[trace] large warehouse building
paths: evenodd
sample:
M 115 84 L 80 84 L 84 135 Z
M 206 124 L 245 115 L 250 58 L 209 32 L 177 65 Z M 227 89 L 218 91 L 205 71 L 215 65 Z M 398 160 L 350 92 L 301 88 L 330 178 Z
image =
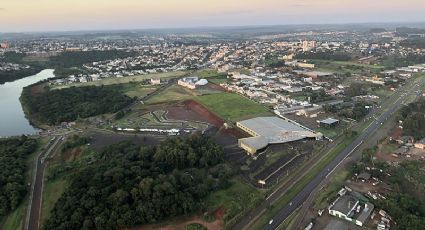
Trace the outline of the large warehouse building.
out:
M 245 150 L 250 154 L 254 154 L 261 150 L 266 148 L 269 144 L 278 144 L 290 142 L 300 140 L 307 138 L 322 139 L 322 134 L 313 132 L 303 128 L 302 127 L 291 122 L 277 117 L 258 117 L 251 119 L 237 122 L 237 127 L 254 137 L 243 138 L 238 141 L 239 146 Z

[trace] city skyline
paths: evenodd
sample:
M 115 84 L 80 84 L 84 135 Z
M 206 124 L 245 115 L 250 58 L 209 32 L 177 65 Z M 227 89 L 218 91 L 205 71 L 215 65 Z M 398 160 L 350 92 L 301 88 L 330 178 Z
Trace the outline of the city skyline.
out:
M 4 22 L 0 26 L 0 32 L 62 31 L 83 30 L 145 29 L 158 28 L 207 27 L 237 26 L 274 25 L 306 24 L 374 23 L 393 22 L 425 22 L 425 16 L 421 11 L 425 6 L 425 2 L 417 0 L 408 0 L 401 2 L 393 0 L 387 1 L 370 1 L 362 0 L 356 1 L 352 0 L 346 1 L 342 4 L 335 0 L 320 0 L 316 1 L 306 0 L 299 1 L 257 0 L 237 1 L 227 2 L 223 0 L 208 0 L 204 1 L 188 0 L 163 0 L 159 1 L 145 0 L 135 0 L 107 1 L 93 0 L 89 2 L 81 0 L 67 1 L 40 0 L 36 2 L 29 0 L 4 0 L 0 6 L 0 20 Z

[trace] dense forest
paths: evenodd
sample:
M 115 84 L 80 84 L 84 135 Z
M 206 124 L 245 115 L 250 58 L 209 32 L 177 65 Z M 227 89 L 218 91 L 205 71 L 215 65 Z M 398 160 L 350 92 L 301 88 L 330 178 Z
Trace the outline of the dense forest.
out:
M 24 88 L 21 98 L 21 100 L 30 117 L 40 122 L 52 125 L 58 124 L 61 122 L 68 122 L 77 120 L 79 118 L 85 118 L 97 115 L 116 112 L 132 103 L 133 99 L 123 94 L 118 86 L 113 85 L 109 86 L 102 86 L 98 87 L 94 86 L 80 87 L 74 87 L 58 90 L 48 90 L 42 93 L 34 95 L 31 94 L 31 86 Z
M 26 160 L 29 154 L 33 153 L 37 147 L 37 141 L 24 136 L 20 138 L 12 138 L 0 140 L 0 169 L 1 167 L 0 176 L 0 217 L 5 215 L 17 208 L 27 192 L 26 179 L 25 177 L 27 169 Z
M 425 138 L 425 97 L 422 97 L 417 101 L 409 104 L 409 105 L 402 107 L 399 113 L 399 120 L 403 120 L 403 131 L 404 135 L 408 135 L 413 136 L 417 140 Z
M 87 165 L 80 169 L 73 175 L 70 185 L 55 205 L 48 220 L 43 228 L 47 230 L 76 229 L 117 229 L 157 222 L 175 216 L 186 215 L 205 210 L 203 200 L 211 191 L 228 187 L 228 178 L 232 175 L 223 164 L 223 150 L 208 137 L 199 135 L 194 135 L 184 139 L 180 138 L 169 139 L 155 147 L 142 147 L 126 142 L 110 146 L 96 156 L 93 164 Z
M 302 53 L 298 53 L 295 58 L 298 59 L 318 59 L 322 60 L 339 61 L 348 61 L 352 59 L 353 58 L 349 55 L 345 53 L 339 52 L 304 52 Z

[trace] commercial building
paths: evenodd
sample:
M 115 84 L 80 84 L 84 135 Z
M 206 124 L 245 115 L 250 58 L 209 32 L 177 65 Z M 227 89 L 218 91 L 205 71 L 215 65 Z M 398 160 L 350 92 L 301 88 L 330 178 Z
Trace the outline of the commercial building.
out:
M 192 89 L 196 89 L 197 86 L 203 86 L 209 83 L 208 82 L 206 79 L 200 79 L 200 81 L 198 77 L 185 77 L 179 80 L 178 81 L 178 85 L 180 85 L 187 88 Z
M 238 143 L 240 147 L 247 151 L 250 154 L 254 154 L 261 150 L 266 148 L 269 144 L 278 144 L 290 142 L 300 140 L 307 138 L 322 139 L 322 133 L 315 133 L 304 128 L 290 121 L 282 119 L 278 117 L 259 117 L 238 122 L 236 126 L 253 137 L 239 139 Z
M 318 121 L 319 125 L 322 127 L 328 127 L 328 128 L 337 126 L 339 124 L 339 120 L 337 119 L 332 118 L 328 118 L 323 120 Z
M 330 215 L 352 222 L 359 226 L 363 226 L 371 214 L 374 208 L 374 204 L 367 202 L 363 202 L 355 196 L 351 194 L 345 194 L 340 196 L 329 206 L 328 210 Z

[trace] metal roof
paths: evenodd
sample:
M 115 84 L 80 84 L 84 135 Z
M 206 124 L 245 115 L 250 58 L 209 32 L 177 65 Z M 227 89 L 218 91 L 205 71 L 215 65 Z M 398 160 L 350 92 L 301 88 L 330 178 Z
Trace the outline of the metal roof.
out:
M 270 144 L 277 143 L 282 143 L 294 141 L 302 139 L 309 137 L 316 137 L 316 134 L 301 127 L 289 121 L 282 119 L 278 117 L 259 117 L 255 118 L 238 122 L 241 125 L 249 129 L 258 135 L 264 137 Z

